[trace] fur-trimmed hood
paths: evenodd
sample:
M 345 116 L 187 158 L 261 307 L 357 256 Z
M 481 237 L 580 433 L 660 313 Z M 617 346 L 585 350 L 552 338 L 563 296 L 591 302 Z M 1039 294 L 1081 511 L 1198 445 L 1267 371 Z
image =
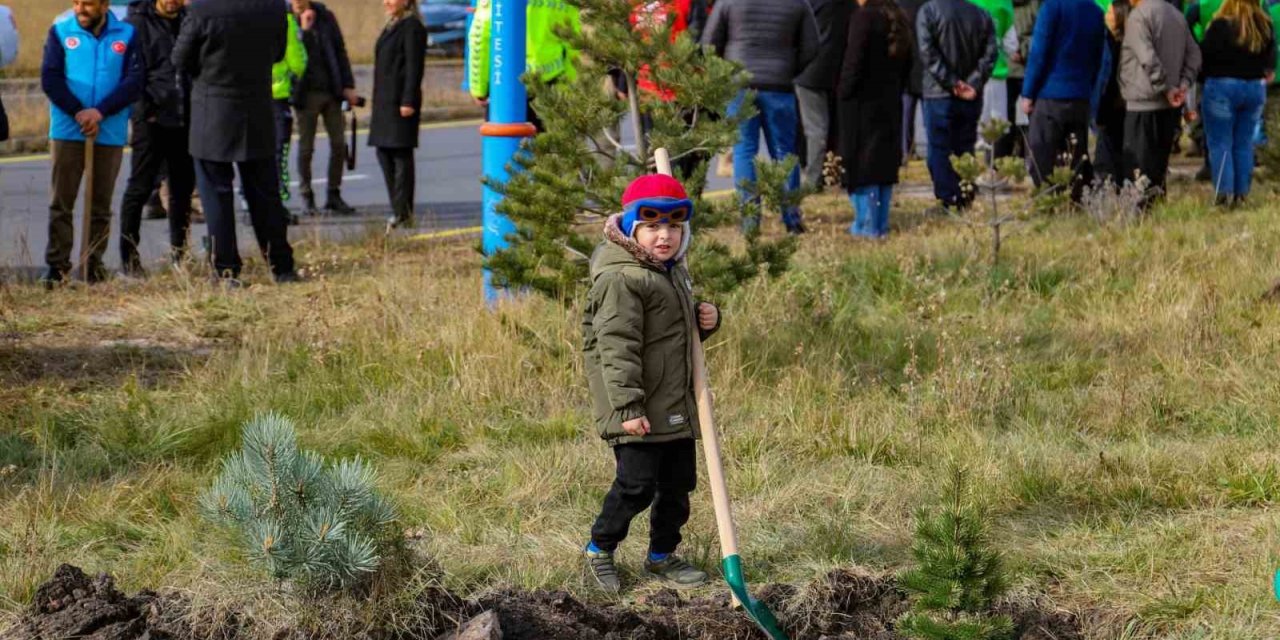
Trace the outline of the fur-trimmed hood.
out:
M 681 244 L 674 257 L 666 263 L 658 260 L 650 254 L 632 238 L 623 235 L 620 224 L 622 213 L 616 213 L 608 217 L 604 225 L 603 235 L 606 241 L 623 249 L 640 264 L 662 271 L 669 271 L 671 266 L 680 263 L 683 259 L 690 245 L 691 233 L 688 225 L 684 226 L 682 235 Z

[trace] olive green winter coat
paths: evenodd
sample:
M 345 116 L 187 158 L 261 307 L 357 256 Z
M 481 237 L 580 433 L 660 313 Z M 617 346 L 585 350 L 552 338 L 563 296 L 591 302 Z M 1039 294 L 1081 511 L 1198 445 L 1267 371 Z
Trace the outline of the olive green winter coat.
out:
M 698 437 L 697 407 L 693 387 L 690 333 L 695 326 L 695 304 L 687 271 L 679 261 L 688 245 L 687 238 L 671 269 L 651 257 L 635 242 L 621 234 L 616 214 L 605 223 L 605 240 L 595 251 L 590 264 L 591 283 L 582 324 L 586 370 L 597 431 L 610 445 L 644 442 L 665 442 Z M 650 434 L 635 437 L 622 430 L 622 423 L 643 416 L 650 421 Z M 701 332 L 704 339 L 713 332 Z

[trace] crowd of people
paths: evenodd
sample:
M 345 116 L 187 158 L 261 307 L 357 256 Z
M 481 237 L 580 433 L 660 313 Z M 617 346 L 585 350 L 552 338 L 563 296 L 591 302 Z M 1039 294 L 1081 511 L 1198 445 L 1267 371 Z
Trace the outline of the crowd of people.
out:
M 238 287 L 241 264 L 236 235 L 235 199 L 238 193 L 277 283 L 298 280 L 286 228 L 301 215 L 351 215 L 356 212 L 340 195 L 346 157 L 343 112 L 366 103 L 358 94 L 344 36 L 333 12 L 313 0 L 134 0 L 122 21 L 109 10 L 109 0 L 72 0 L 72 14 L 54 21 L 45 43 L 40 80 L 51 109 L 52 197 L 44 285 L 52 287 L 71 276 L 75 202 L 88 163 L 93 166 L 89 223 L 81 266 L 89 283 L 108 278 L 103 258 L 109 240 L 112 199 L 126 144 L 132 147 L 130 173 L 121 203 L 120 248 L 123 273 L 137 278 L 146 274 L 139 253 L 141 219 L 164 186 L 172 259 L 183 259 L 197 192 L 208 228 L 210 261 L 219 280 Z M 374 49 L 375 66 L 368 145 L 376 147 L 393 213 L 388 223 L 392 227 L 412 224 L 415 179 L 412 158 L 418 138 L 427 37 L 416 0 L 381 0 L 388 19 Z M 312 163 L 319 122 L 327 132 L 330 148 L 325 206 L 319 210 L 313 188 Z M 302 201 L 297 213 L 290 213 L 290 149 L 295 123 L 298 130 L 297 169 Z
M 1206 161 L 1199 178 L 1212 181 L 1217 204 L 1234 207 L 1247 199 L 1268 85 L 1274 83 L 1277 60 L 1274 27 L 1280 1 L 1204 0 L 1185 7 L 1166 0 L 665 0 L 636 2 L 636 13 L 664 15 L 674 33 L 685 30 L 716 54 L 743 65 L 750 76 L 748 90 L 727 109 L 731 116 L 750 98 L 756 115 L 743 121 L 732 156 L 733 176 L 746 198 L 762 138 L 772 159 L 798 155 L 802 167 L 790 179 L 791 189 L 803 182 L 821 188 L 831 174 L 826 164 L 829 151 L 842 160 L 840 175 L 855 213 L 851 234 L 878 239 L 888 233 L 888 214 L 900 167 L 912 156 L 924 156 L 940 211 L 964 209 L 973 196 L 952 168 L 951 157 L 977 152 L 982 125 L 995 118 L 1008 123 L 1007 133 L 984 150 L 995 158 L 1022 157 L 1037 188 L 1045 187 L 1058 166 L 1072 169 L 1071 198 L 1080 200 L 1085 189 L 1139 185 L 1145 207 L 1164 193 L 1170 158 L 1189 123 Z M 782 212 L 782 222 L 791 233 L 805 232 L 799 207 Z
M 829 151 L 842 160 L 840 175 L 856 215 L 849 232 L 860 237 L 883 238 L 900 169 L 912 156 L 924 156 L 940 209 L 966 208 L 973 194 L 961 185 L 950 158 L 976 151 L 982 124 L 995 118 L 1010 122 L 1007 134 L 986 150 L 995 157 L 1023 157 L 1037 187 L 1064 163 L 1073 171 L 1072 198 L 1093 184 L 1141 183 L 1151 201 L 1163 193 L 1170 158 L 1186 124 L 1193 121 L 1218 204 L 1231 207 L 1247 199 L 1266 96 L 1277 65 L 1273 18 L 1280 8 L 1276 0 L 1202 0 L 1183 9 L 1170 0 L 635 0 L 634 25 L 658 23 L 675 37 L 685 32 L 715 55 L 740 63 L 750 75 L 748 89 L 726 111 L 733 116 L 751 99 L 754 116 L 743 120 L 732 156 L 733 176 L 746 197 L 762 140 L 773 159 L 796 155 L 801 161 L 788 186 L 825 185 Z M 85 139 L 94 138 L 94 181 L 87 279 L 103 280 L 113 187 L 126 143 L 133 147 L 128 185 L 121 203 L 120 248 L 124 273 L 141 277 L 140 223 L 165 185 L 173 257 L 183 256 L 197 192 L 209 229 L 211 259 L 217 273 L 235 281 L 241 265 L 236 246 L 232 163 L 240 164 L 240 191 L 260 244 L 280 282 L 296 279 L 285 227 L 303 215 L 355 213 L 340 194 L 347 151 L 343 134 L 343 111 L 361 105 L 342 30 L 332 11 L 314 0 L 135 0 L 123 22 L 109 13 L 107 0 L 73 0 L 74 13 L 49 29 L 41 80 L 51 104 L 53 180 L 45 283 L 56 284 L 70 274 L 76 194 L 85 166 Z M 370 136 L 386 180 L 392 227 L 412 224 L 426 34 L 415 0 L 381 0 L 389 19 L 376 45 Z M 560 28 L 580 29 L 578 10 L 562 0 L 529 4 L 527 69 L 545 84 L 574 81 L 577 54 Z M 489 99 L 491 0 L 478 0 L 470 37 L 469 89 L 479 104 Z M 323 210 L 313 190 L 312 163 L 319 123 L 328 133 L 329 154 Z M 297 126 L 296 166 L 302 205 L 289 214 L 291 139 Z M 643 76 L 632 83 L 650 99 L 678 100 Z M 805 232 L 800 207 L 782 212 L 782 222 L 791 233 Z M 625 78 L 614 78 L 620 96 L 631 89 Z M 691 153 L 685 164 L 707 159 Z

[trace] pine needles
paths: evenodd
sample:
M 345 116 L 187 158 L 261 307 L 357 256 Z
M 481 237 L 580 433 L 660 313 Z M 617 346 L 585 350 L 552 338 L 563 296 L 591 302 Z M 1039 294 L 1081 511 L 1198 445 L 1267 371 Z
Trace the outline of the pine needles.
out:
M 963 466 L 952 464 L 942 503 L 934 513 L 923 507 L 917 514 L 912 552 L 919 566 L 900 575 L 900 584 L 912 595 L 913 609 L 900 620 L 899 631 L 909 637 L 927 640 L 993 640 L 1010 637 L 1012 633 L 1012 621 L 1006 616 L 990 616 L 993 602 L 1007 590 L 1008 586 L 1000 553 L 992 549 L 987 531 L 988 517 L 972 496 L 969 473 Z
M 242 436 L 243 448 L 223 459 L 222 473 L 199 501 L 206 518 L 239 531 L 247 556 L 277 580 L 291 580 L 305 587 L 321 590 L 352 587 L 378 570 L 397 517 L 396 509 L 376 492 L 374 470 L 358 458 L 329 465 L 316 453 L 298 450 L 293 422 L 274 413 L 260 416 L 245 425 Z

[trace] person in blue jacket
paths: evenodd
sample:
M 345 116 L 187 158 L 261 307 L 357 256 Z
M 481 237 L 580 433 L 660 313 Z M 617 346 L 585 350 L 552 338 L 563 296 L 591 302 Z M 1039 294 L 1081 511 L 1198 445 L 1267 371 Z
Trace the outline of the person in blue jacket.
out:
M 71 272 L 70 256 L 74 242 L 74 210 L 87 159 L 95 168 L 92 192 L 88 264 L 85 273 L 89 283 L 103 281 L 108 275 L 101 259 L 109 240 L 112 198 L 128 134 L 130 106 L 138 100 L 145 85 L 144 70 L 136 47 L 134 26 L 116 19 L 109 9 L 109 0 L 73 0 L 73 13 L 56 21 L 48 32 L 41 72 L 42 89 L 50 101 L 51 122 L 49 135 L 52 160 L 52 191 L 46 260 L 47 269 L 40 280 L 49 288 L 65 280 Z M 94 158 L 86 159 L 85 143 L 87 136 L 96 139 Z
M 1102 67 L 1105 33 L 1103 13 L 1093 0 L 1046 0 L 1037 16 L 1022 88 L 1023 111 L 1030 116 L 1028 168 L 1037 188 L 1042 187 L 1062 158 L 1066 157 L 1074 174 L 1071 193 L 1073 201 L 1079 201 L 1083 186 L 1092 181 L 1092 170 L 1087 161 L 1092 92 Z

